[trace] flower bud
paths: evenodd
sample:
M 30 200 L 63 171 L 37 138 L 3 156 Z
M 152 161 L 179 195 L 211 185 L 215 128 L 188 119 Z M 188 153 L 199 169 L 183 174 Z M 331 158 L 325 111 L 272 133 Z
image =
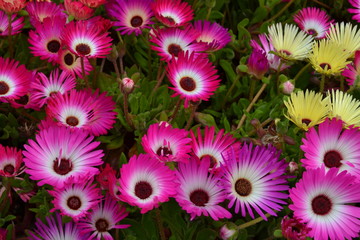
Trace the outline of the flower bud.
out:
M 269 69 L 269 64 L 267 59 L 265 53 L 260 50 L 256 49 L 254 49 L 250 56 L 248 60 L 247 67 L 248 65 L 248 73 L 254 76 L 258 79 L 262 79 L 262 78 L 264 75 Z
M 292 174 L 297 170 L 298 170 L 298 164 L 296 162 L 292 161 L 289 163 L 289 173 Z
M 132 79 L 125 77 L 127 78 L 123 78 L 120 83 L 120 90 L 121 90 L 123 94 L 129 94 L 133 92 L 134 88 L 134 81 Z
M 295 88 L 293 83 L 289 80 L 285 82 L 284 82 L 281 87 L 282 88 L 282 92 L 285 94 L 289 95 L 293 92 L 294 88 Z
M 311 229 L 309 228 L 304 224 L 299 221 L 299 219 L 295 218 L 291 218 L 287 216 L 285 216 L 282 220 L 281 222 L 282 234 L 284 238 L 289 239 L 299 240 L 306 239 L 307 236 Z
M 231 224 L 226 224 L 221 227 L 219 235 L 220 235 L 220 238 L 224 240 L 235 239 L 237 238 L 238 232 L 235 224 L 229 225 Z

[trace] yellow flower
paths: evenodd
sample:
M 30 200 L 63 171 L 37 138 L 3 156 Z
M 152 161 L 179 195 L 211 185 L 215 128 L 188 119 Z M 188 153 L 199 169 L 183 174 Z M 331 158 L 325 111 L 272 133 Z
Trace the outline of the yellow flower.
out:
M 327 37 L 330 41 L 335 42 L 339 44 L 341 49 L 346 51 L 351 55 L 353 55 L 356 50 L 359 49 L 360 45 L 360 31 L 358 31 L 357 26 L 353 26 L 351 23 L 347 23 L 341 22 L 331 26 L 327 34 Z
M 275 49 L 277 54 L 284 59 L 289 60 L 302 60 L 306 58 L 312 47 L 313 37 L 300 30 L 296 25 L 292 24 L 285 24 L 284 30 L 281 23 L 276 23 L 278 24 L 273 25 L 268 28 L 269 36 L 271 42 Z
M 299 127 L 307 131 L 309 128 L 314 126 L 324 121 L 328 114 L 330 109 L 329 98 L 327 96 L 324 100 L 321 93 L 315 93 L 314 91 L 310 91 L 306 90 L 306 92 L 300 91 L 291 94 L 289 99 L 286 101 L 284 101 L 285 107 L 286 105 L 288 112 L 284 116 L 293 122 Z

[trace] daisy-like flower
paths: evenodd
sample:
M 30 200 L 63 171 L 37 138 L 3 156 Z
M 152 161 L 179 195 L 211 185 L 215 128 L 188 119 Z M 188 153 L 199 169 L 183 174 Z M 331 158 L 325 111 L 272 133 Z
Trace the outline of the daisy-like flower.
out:
M 350 8 L 349 7 L 348 12 L 355 15 L 352 16 L 352 19 L 358 21 L 356 22 L 360 22 L 360 2 L 357 0 L 348 0 L 348 2 L 355 8 Z
M 202 20 L 198 20 L 194 22 L 194 29 L 200 34 L 196 39 L 196 41 L 205 44 L 207 51 L 215 51 L 221 49 L 227 45 L 231 40 L 231 36 L 228 31 L 228 30 L 223 27 L 217 23 L 216 22 L 212 23 L 210 21 Z
M 57 210 L 60 210 L 61 215 L 65 215 L 71 217 L 74 221 L 78 221 L 81 218 L 87 216 L 89 210 L 93 208 L 97 203 L 101 201 L 102 197 L 100 189 L 96 187 L 96 184 L 92 184 L 92 178 L 81 179 L 81 181 L 75 180 L 72 176 L 66 180 L 62 188 L 57 188 L 48 191 L 50 195 L 54 197 L 54 199 L 52 202 L 55 207 L 49 211 L 53 212 Z
M 14 13 L 11 17 L 11 35 L 15 35 L 21 32 L 22 27 L 25 25 L 23 16 L 17 19 L 16 20 L 17 15 L 15 14 Z M 8 29 L 9 23 L 8 16 L 2 11 L 0 11 L 0 36 L 8 36 L 9 34 L 9 27 Z
M 252 144 L 248 145 L 244 144 L 236 154 L 233 149 L 231 154 L 225 160 L 226 165 L 221 171 L 223 186 L 225 190 L 226 198 L 230 200 L 228 208 L 235 206 L 235 213 L 241 211 L 241 215 L 245 218 L 247 211 L 252 218 L 254 218 L 253 208 L 263 219 L 268 220 L 263 211 L 277 217 L 275 212 L 284 208 L 279 204 L 287 204 L 284 200 L 288 198 L 288 194 L 283 192 L 289 189 L 285 175 L 287 166 L 284 160 L 279 160 L 280 153 L 272 146 L 267 147 L 259 146 L 253 148 Z
M 289 207 L 294 213 L 294 217 L 298 218 L 301 222 L 306 223 L 307 227 L 311 229 L 308 236 L 316 240 L 327 239 L 351 239 L 359 236 L 360 226 L 360 208 L 352 204 L 360 203 L 360 183 L 354 183 L 354 177 L 344 171 L 339 173 L 337 168 L 331 168 L 328 172 L 323 168 L 315 169 L 307 170 L 294 188 L 290 189 L 290 197 L 293 203 Z
M 155 158 L 149 155 L 141 154 L 139 156 L 133 155 L 127 164 L 123 164 L 120 170 L 120 185 L 119 189 L 121 193 L 119 197 L 121 201 L 127 202 L 129 205 L 141 207 L 141 213 L 143 214 L 154 208 L 158 207 L 160 203 L 168 201 L 170 197 L 175 196 L 177 187 L 175 183 L 175 173 L 169 168 Z
M 333 89 L 330 94 L 330 91 L 326 94 L 330 95 L 330 99 L 331 103 L 330 107 L 329 118 L 334 118 L 341 119 L 344 123 L 347 126 L 354 125 L 358 127 L 360 126 L 360 101 L 354 98 L 349 94 L 343 92 L 339 90 L 334 91 Z
M 288 216 L 284 216 L 281 222 L 282 235 L 287 239 L 300 240 L 306 240 L 307 236 L 311 229 L 309 229 L 306 225 L 306 224 L 300 222 L 300 220 L 296 218 L 291 218 Z
M 296 25 L 290 24 L 285 24 L 284 29 L 281 23 L 271 25 L 268 29 L 270 42 L 271 42 L 277 54 L 281 57 L 287 60 L 302 60 L 306 58 L 312 47 L 313 41 L 313 37 L 300 30 Z
M 6 12 L 7 14 L 11 14 L 19 12 L 22 9 L 26 6 L 27 2 L 26 0 L 0 0 L 0 9 Z
M 192 20 L 194 16 L 194 12 L 190 5 L 186 2 L 182 2 L 181 0 L 157 0 L 153 3 L 152 4 L 152 8 L 154 12 L 155 16 L 160 22 L 169 27 L 174 27 L 183 26 L 187 24 Z
M 74 54 L 69 50 L 65 48 L 66 49 L 60 49 L 58 56 L 57 62 L 59 65 L 60 69 L 73 75 L 74 76 L 83 77 L 82 69 L 81 64 L 81 59 Z M 93 68 L 88 59 L 86 57 L 84 60 L 84 65 L 85 75 L 89 75 Z
M 151 49 L 157 51 L 162 60 L 166 61 L 170 61 L 174 57 L 178 57 L 180 53 L 186 51 L 193 52 L 197 56 L 201 55 L 204 56 L 206 54 L 201 52 L 206 50 L 206 45 L 196 42 L 196 38 L 200 35 L 189 25 L 186 29 L 174 28 L 167 28 L 156 30 L 151 35 L 150 41 L 156 45 L 151 45 Z
M 187 108 L 190 100 L 195 102 L 201 100 L 207 101 L 211 95 L 213 95 L 219 85 L 220 81 L 217 74 L 217 71 L 213 65 L 209 61 L 209 60 L 200 56 L 196 57 L 194 53 L 185 52 L 181 52 L 176 60 L 174 57 L 169 63 L 167 67 L 167 71 L 168 77 L 173 87 L 168 87 L 176 92 L 172 96 L 172 97 L 180 95 L 180 98 L 185 99 L 184 106 Z
M 347 23 L 341 22 L 342 23 L 331 24 L 331 26 L 329 30 L 326 34 L 328 39 L 339 44 L 341 49 L 349 53 L 349 55 L 353 55 L 360 47 L 360 32 L 356 25 L 353 26 L 351 23 Z
M 29 16 L 30 23 L 34 26 L 38 24 L 43 22 L 45 18 L 59 18 L 66 22 L 66 15 L 63 10 L 63 6 L 52 2 L 38 2 L 34 1 L 36 2 L 29 2 L 26 7 L 26 11 L 28 12 Z
M 87 6 L 83 3 L 79 1 L 75 0 L 64 0 L 64 5 L 66 10 L 68 14 L 72 16 L 77 20 L 84 20 L 88 19 L 94 15 L 95 11 L 95 9 L 93 9 Z
M 57 18 L 47 18 L 43 20 L 43 23 L 38 23 L 35 30 L 31 30 L 29 33 L 29 38 L 28 40 L 31 45 L 30 47 L 31 53 L 35 56 L 39 56 L 43 60 L 47 60 L 52 63 L 55 64 L 59 58 L 58 53 L 62 46 L 62 42 L 60 38 L 64 30 L 65 24 L 65 19 Z
M 119 205 L 114 199 L 113 197 L 107 194 L 104 201 L 98 204 L 91 212 L 86 218 L 82 218 L 77 225 L 81 233 L 91 234 L 89 240 L 102 240 L 100 239 L 112 240 L 113 238 L 109 232 L 112 229 L 122 229 L 130 227 L 130 225 L 122 225 L 116 224 L 120 221 L 125 218 L 128 214 L 125 207 L 123 205 Z
M 347 78 L 345 79 L 350 86 L 354 85 L 357 86 L 360 84 L 357 80 L 358 77 L 360 77 L 360 51 L 356 51 L 355 53 L 355 57 L 352 63 L 348 64 L 342 73 L 342 77 L 343 76 Z
M 309 55 L 309 60 L 315 70 L 319 73 L 327 75 L 337 75 L 341 73 L 346 66 L 351 61 L 347 61 L 348 57 L 350 57 L 349 53 L 341 48 L 338 43 L 330 41 L 326 39 L 323 39 L 318 42 L 313 44 L 312 52 Z
M 200 126 L 197 130 L 197 138 L 192 130 L 190 133 L 192 141 L 192 146 L 193 152 L 201 161 L 206 159 L 210 159 L 210 167 L 215 168 L 220 166 L 220 164 L 224 165 L 222 154 L 229 149 L 236 140 L 233 136 L 228 133 L 224 135 L 224 129 L 221 129 L 215 137 L 215 126 L 209 127 L 205 125 L 204 136 L 201 135 Z
M 114 25 L 119 28 L 115 29 L 122 34 L 126 34 L 131 35 L 129 34 L 135 33 L 136 36 L 142 33 L 143 28 L 150 28 L 150 24 L 154 23 L 150 20 L 153 14 L 150 3 L 151 5 L 152 0 L 114 0 L 106 4 L 106 9 L 110 16 L 114 17 L 116 19 Z
M 26 95 L 29 89 L 33 73 L 27 70 L 24 65 L 19 65 L 19 62 L 15 60 L 7 58 L 7 59 L 0 57 L 0 102 L 7 102 L 10 100 L 18 99 L 22 96 Z
M 306 92 L 300 91 L 291 93 L 290 98 L 286 101 L 284 103 L 288 110 L 285 116 L 287 118 L 298 126 L 306 131 L 310 128 L 324 121 L 328 114 L 330 110 L 330 102 L 329 97 L 323 98 L 321 93 L 316 93 L 313 91 L 306 90 Z
M 12 177 L 16 176 L 20 174 L 24 171 L 24 169 L 22 165 L 23 161 L 22 151 L 17 149 L 14 147 L 9 147 L 0 145 L 0 176 Z
M 9 104 L 10 103 L 12 107 L 17 108 L 33 109 L 37 111 L 40 111 L 41 106 L 40 108 L 39 104 L 33 96 L 32 88 L 31 87 L 28 91 L 28 93 L 24 95 L 17 99 L 11 100 L 9 100 Z M 32 79 L 34 79 L 33 77 Z
M 350 127 L 349 129 L 343 129 L 343 122 L 334 118 L 331 120 L 328 119 L 319 125 L 318 131 L 314 128 L 310 129 L 302 140 L 303 144 L 299 147 L 304 151 L 305 158 L 300 160 L 306 169 L 313 169 L 324 166 L 328 169 L 335 168 L 339 168 L 339 171 L 346 171 L 360 179 L 360 133 L 357 128 Z
M 63 240 L 67 239 L 76 240 L 89 240 L 89 234 L 81 234 L 78 228 L 74 222 L 70 222 L 63 224 L 62 221 L 61 215 L 55 212 L 55 216 L 50 216 L 46 217 L 46 224 L 44 223 L 38 218 L 35 224 L 34 232 L 29 231 L 29 240 Z
M 180 163 L 177 173 L 177 181 L 179 185 L 177 193 L 175 197 L 181 208 L 190 214 L 192 221 L 195 217 L 203 215 L 212 217 L 216 222 L 220 218 L 231 218 L 231 213 L 219 205 L 226 198 L 222 188 L 219 184 L 219 180 L 213 174 L 209 174 L 208 170 L 210 165 L 210 160 L 208 159 L 201 161 L 198 165 L 196 159 L 192 159 L 187 163 Z
M 64 182 L 71 176 L 75 177 L 80 177 L 85 175 L 90 177 L 96 175 L 99 171 L 96 167 L 103 163 L 101 159 L 104 155 L 102 150 L 95 150 L 100 143 L 100 142 L 93 142 L 94 137 L 85 132 L 80 129 L 70 129 L 65 127 L 51 126 L 49 128 L 41 130 L 36 136 L 36 141 L 29 139 L 29 143 L 24 145 L 25 151 L 23 151 L 24 157 L 25 155 L 24 162 L 27 168 L 25 172 L 30 175 L 31 180 L 39 180 L 38 185 L 41 186 L 45 184 L 48 184 L 61 189 L 64 185 Z
M 321 39 L 326 37 L 326 33 L 329 28 L 330 28 L 330 24 L 334 23 L 334 20 L 330 20 L 330 18 L 327 14 L 326 12 L 314 7 L 308 7 L 302 9 L 296 14 L 294 16 L 294 21 L 297 23 L 301 30 L 302 30 L 308 34 L 313 36 L 316 39 Z
M 63 94 L 68 91 L 75 88 L 76 84 L 76 80 L 73 75 L 69 73 L 64 71 L 60 73 L 59 69 L 54 69 L 50 74 L 49 79 L 44 73 L 38 72 L 35 79 L 35 80 L 32 84 L 32 89 L 34 101 L 37 101 L 41 108 L 48 100 L 53 94 L 58 93 Z
M 61 37 L 64 43 L 68 48 L 71 52 L 80 57 L 99 58 L 105 58 L 111 51 L 112 39 L 108 36 L 108 32 L 100 32 L 96 25 L 90 25 L 85 21 L 72 21 L 66 25 Z
M 161 161 L 187 161 L 191 148 L 190 144 L 191 140 L 188 136 L 188 131 L 181 129 L 174 128 L 169 124 L 165 122 L 155 123 L 149 126 L 147 133 L 142 137 L 141 143 L 145 151 L 149 154 L 157 158 Z

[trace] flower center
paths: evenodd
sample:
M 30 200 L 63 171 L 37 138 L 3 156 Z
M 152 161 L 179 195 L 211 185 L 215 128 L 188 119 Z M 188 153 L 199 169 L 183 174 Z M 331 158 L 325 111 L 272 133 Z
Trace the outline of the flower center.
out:
M 314 36 L 315 38 L 318 34 L 316 30 L 314 29 L 309 29 L 307 32 L 308 34 Z
M 10 89 L 9 85 L 5 82 L 4 81 L 0 81 L 0 95 L 5 95 Z
M 331 69 L 331 65 L 327 63 L 322 63 L 319 65 L 322 69 L 326 70 L 330 70 Z
M 170 24 L 174 24 L 175 22 L 175 21 L 172 17 L 168 16 L 164 17 L 168 20 Z
M 75 49 L 76 49 L 77 53 L 79 53 L 79 54 L 84 56 L 89 54 L 91 51 L 90 47 L 86 44 L 83 43 L 79 44 L 78 44 Z
M 130 22 L 132 27 L 137 28 L 135 27 L 140 27 L 142 25 L 143 21 L 143 19 L 139 16 L 134 16 L 131 20 Z
M 81 206 L 82 205 L 81 202 L 80 198 L 76 196 L 73 196 L 69 197 L 67 201 L 67 205 L 70 209 L 74 210 L 78 210 Z
M 18 99 L 15 100 L 15 102 L 22 105 L 26 105 L 29 101 L 29 96 L 27 95 L 23 95 L 25 96 L 22 96 Z
M 169 157 L 167 156 L 172 155 L 172 150 L 166 146 L 163 146 L 159 148 L 156 152 L 156 153 L 158 156 L 162 156 Z
M 279 53 L 281 53 L 287 56 L 290 56 L 291 54 L 292 53 L 287 50 L 279 50 Z
M 148 182 L 141 181 L 137 183 L 135 187 L 135 194 L 138 198 L 143 199 L 147 199 L 152 194 L 153 190 L 151 186 Z
M 185 90 L 190 92 L 194 90 L 196 87 L 196 83 L 194 79 L 190 77 L 184 77 L 180 79 L 180 86 Z
M 74 56 L 72 54 L 68 53 L 64 56 L 64 60 L 65 64 L 68 64 L 66 65 L 71 66 L 74 62 Z
M 102 218 L 101 218 L 97 220 L 95 224 L 95 226 L 98 232 L 106 232 L 108 230 L 109 224 L 107 220 Z
M 330 168 L 334 167 L 338 168 L 342 165 L 341 160 L 342 160 L 342 156 L 336 151 L 328 151 L 324 156 L 324 163 L 326 167 Z
M 249 195 L 252 191 L 252 186 L 250 181 L 244 178 L 241 178 L 237 180 L 235 184 L 235 189 L 236 191 L 239 195 L 244 197 Z
M 15 171 L 15 169 L 13 165 L 11 164 L 9 164 L 4 167 L 4 172 L 6 172 L 10 174 L 11 176 Z
M 75 117 L 74 116 L 70 116 L 66 118 L 66 123 L 71 126 L 73 126 L 73 127 L 78 125 L 79 124 L 79 120 Z
M 53 53 L 57 53 L 59 50 L 61 45 L 59 41 L 55 40 L 53 40 L 47 43 L 47 48 L 49 52 Z
M 325 215 L 330 212 L 330 211 L 332 208 L 332 203 L 331 201 L 327 196 L 323 195 L 319 195 L 313 199 L 311 203 L 312 209 L 315 214 L 321 215 Z
M 173 44 L 175 43 L 171 44 L 168 47 L 168 51 L 170 54 L 176 56 L 174 57 L 178 57 L 179 54 L 182 50 L 181 46 L 177 44 Z
M 204 191 L 199 189 L 194 191 L 190 194 L 190 198 L 191 202 L 195 204 L 197 206 L 201 206 L 201 207 L 205 206 L 206 202 L 207 204 L 209 200 L 209 195 Z
M 72 169 L 72 164 L 70 160 L 68 159 L 63 158 L 59 161 L 58 157 L 54 162 L 53 168 L 56 173 L 60 175 L 65 175 L 71 171 Z
M 217 161 L 218 162 L 216 158 L 211 155 L 207 154 L 206 154 L 202 156 L 201 155 L 200 160 L 202 160 L 208 158 L 210 161 L 210 168 L 212 168 L 217 165 Z
M 308 127 L 309 125 L 311 122 L 311 121 L 312 120 L 306 118 L 302 119 L 302 123 L 305 123 Z

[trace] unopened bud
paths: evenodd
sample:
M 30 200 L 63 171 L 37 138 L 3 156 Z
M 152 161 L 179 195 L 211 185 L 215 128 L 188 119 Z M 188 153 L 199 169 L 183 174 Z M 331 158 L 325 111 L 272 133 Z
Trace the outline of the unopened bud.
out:
M 292 174 L 297 170 L 298 170 L 298 164 L 295 162 L 293 161 L 289 163 L 289 173 Z
M 258 79 L 262 79 L 264 75 L 268 70 L 269 68 L 269 64 L 265 54 L 261 51 L 257 49 L 254 49 L 252 53 L 250 54 L 247 65 L 248 69 L 248 73 L 254 76 Z
M 116 48 L 113 44 L 112 49 L 109 55 L 107 55 L 107 59 L 112 62 L 115 62 L 119 56 L 117 48 Z
M 121 81 L 120 86 L 120 90 L 125 94 L 129 94 L 133 92 L 134 88 L 134 81 L 132 79 L 128 78 L 123 78 Z
M 294 85 L 291 81 L 287 81 L 283 83 L 282 86 L 282 92 L 285 94 L 290 95 L 293 91 L 295 86 Z
M 226 240 L 232 239 L 236 239 L 238 234 L 238 232 L 235 224 L 226 224 L 222 226 L 219 233 L 221 239 Z

